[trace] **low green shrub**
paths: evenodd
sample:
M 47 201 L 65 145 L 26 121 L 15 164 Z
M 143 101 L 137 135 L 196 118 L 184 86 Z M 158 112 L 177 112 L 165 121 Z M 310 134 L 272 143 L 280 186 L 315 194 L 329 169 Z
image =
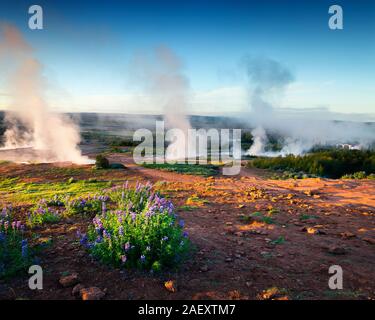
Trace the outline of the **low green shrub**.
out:
M 331 178 L 339 178 L 345 175 L 349 175 L 359 172 L 365 172 L 369 174 L 375 173 L 375 152 L 368 150 L 355 150 L 334 149 L 328 150 L 319 151 L 300 156 L 289 155 L 284 157 L 259 157 L 248 162 L 248 166 L 253 166 L 259 168 L 286 171 L 290 178 L 296 178 L 303 177 L 303 174 L 309 174 Z
M 109 161 L 104 155 L 100 154 L 99 153 L 96 157 L 95 167 L 98 169 L 108 169 L 109 167 Z

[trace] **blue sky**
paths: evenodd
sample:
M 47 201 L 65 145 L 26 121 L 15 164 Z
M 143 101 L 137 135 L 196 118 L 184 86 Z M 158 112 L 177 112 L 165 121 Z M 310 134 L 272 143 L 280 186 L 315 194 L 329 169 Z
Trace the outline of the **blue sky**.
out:
M 191 113 L 240 112 L 249 108 L 247 89 L 252 85 L 247 83 L 239 63 L 244 55 L 261 56 L 276 60 L 288 67 L 294 75 L 295 81 L 277 101 L 277 106 L 289 108 L 327 108 L 333 112 L 346 113 L 375 113 L 375 2 L 370 0 L 353 1 L 328 1 L 322 0 L 286 1 L 176 1 L 71 1 L 67 0 L 33 1 L 4 0 L 1 4 L 0 20 L 15 24 L 35 50 L 35 54 L 44 65 L 44 73 L 48 81 L 47 97 L 50 105 L 57 109 L 67 111 L 138 112 L 158 112 L 154 106 L 143 97 L 149 94 L 133 81 L 129 66 L 134 56 L 141 52 L 147 52 L 160 45 L 165 45 L 178 55 L 184 64 L 183 72 L 189 80 Z M 28 7 L 32 4 L 40 4 L 44 11 L 44 30 L 32 31 L 28 29 Z M 333 4 L 341 5 L 344 12 L 344 30 L 331 31 L 328 27 L 328 7 Z M 6 107 L 7 101 L 0 101 L 0 107 Z

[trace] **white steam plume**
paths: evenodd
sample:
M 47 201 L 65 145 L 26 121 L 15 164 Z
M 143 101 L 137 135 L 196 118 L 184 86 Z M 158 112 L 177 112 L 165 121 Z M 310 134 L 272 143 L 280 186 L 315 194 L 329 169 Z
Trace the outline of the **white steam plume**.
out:
M 331 121 L 326 119 L 332 118 L 328 111 L 320 113 L 320 118 L 314 118 L 306 112 L 296 117 L 286 117 L 282 109 L 278 105 L 288 85 L 294 81 L 294 77 L 287 67 L 276 61 L 266 58 L 259 58 L 245 57 L 242 62 L 245 68 L 251 90 L 249 90 L 251 110 L 250 115 L 250 124 L 256 127 L 252 132 L 254 140 L 253 146 L 246 152 L 251 155 L 263 155 L 272 156 L 292 154 L 297 155 L 307 152 L 315 145 L 332 145 L 348 143 L 352 144 L 356 144 L 358 148 L 365 148 L 371 145 L 375 139 L 374 127 L 364 123 Z M 283 137 L 283 145 L 281 151 L 277 152 L 267 151 L 266 145 L 268 141 L 266 132 L 277 133 Z
M 36 161 L 55 162 L 70 161 L 76 163 L 86 163 L 88 159 L 82 156 L 78 147 L 80 136 L 78 128 L 65 116 L 50 112 L 44 97 L 44 79 L 42 75 L 42 66 L 33 55 L 33 51 L 16 28 L 7 24 L 1 24 L 0 29 L 2 36 L 0 43 L 0 63 L 4 73 L 8 91 L 11 98 L 10 105 L 5 118 L 7 129 L 4 135 L 5 141 L 5 148 L 31 147 L 38 151 L 38 159 L 32 159 Z
M 164 46 L 160 46 L 148 54 L 142 56 L 138 55 L 133 63 L 133 70 L 132 74 L 134 74 L 152 97 L 152 101 L 162 110 L 167 128 L 174 129 L 180 129 L 184 133 L 184 137 L 176 137 L 176 139 L 168 148 L 166 154 L 166 158 L 172 160 L 179 160 L 184 159 L 187 155 L 188 147 L 186 139 L 188 135 L 188 131 L 191 127 L 186 113 L 189 105 L 189 82 L 183 72 L 183 65 L 180 59 L 168 48 Z

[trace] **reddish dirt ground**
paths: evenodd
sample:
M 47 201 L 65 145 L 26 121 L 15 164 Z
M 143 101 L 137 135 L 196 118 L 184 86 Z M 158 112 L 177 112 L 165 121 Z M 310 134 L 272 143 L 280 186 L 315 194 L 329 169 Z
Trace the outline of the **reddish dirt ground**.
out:
M 375 275 L 374 271 L 375 255 L 375 181 L 314 179 L 294 180 L 270 180 L 265 178 L 262 170 L 243 168 L 240 176 L 206 178 L 142 168 L 132 163 L 128 156 L 114 153 L 109 160 L 125 164 L 128 169 L 104 172 L 101 177 L 120 183 L 125 180 L 159 182 L 158 189 L 172 200 L 178 210 L 179 216 L 185 220 L 186 229 L 195 248 L 192 258 L 177 272 L 154 275 L 146 273 L 114 269 L 104 266 L 90 258 L 85 250 L 77 242 L 76 231 L 86 229 L 91 220 L 78 217 L 38 230 L 42 237 L 52 237 L 52 245 L 42 253 L 40 263 L 44 270 L 44 290 L 31 291 L 27 285 L 27 278 L 19 278 L 6 282 L 0 282 L 0 298 L 49 299 L 75 299 L 70 288 L 63 288 L 58 281 L 62 273 L 78 272 L 81 283 L 87 286 L 96 286 L 106 291 L 105 299 L 266 299 L 270 298 L 287 299 L 375 299 Z M 48 181 L 65 179 L 65 175 L 49 175 L 44 173 L 52 164 L 31 165 L 1 165 L 0 177 L 26 176 L 30 181 Z M 328 286 L 328 270 L 331 265 L 340 265 L 343 270 L 343 290 L 330 290 Z M 178 289 L 173 294 L 163 287 L 166 280 L 173 280 Z M 87 169 L 78 178 L 85 179 L 90 177 L 93 172 Z M 253 212 L 260 212 L 262 216 L 249 217 Z

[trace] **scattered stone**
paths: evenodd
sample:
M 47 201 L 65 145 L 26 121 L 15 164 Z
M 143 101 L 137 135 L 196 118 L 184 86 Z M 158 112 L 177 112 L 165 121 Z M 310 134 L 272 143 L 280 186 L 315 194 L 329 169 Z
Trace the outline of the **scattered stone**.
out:
M 82 300 L 100 300 L 104 297 L 106 293 L 104 289 L 103 291 L 97 287 L 90 287 L 88 288 L 84 288 L 80 290 L 80 293 Z
M 228 293 L 230 301 L 231 300 L 237 300 L 241 299 L 241 295 L 239 291 L 238 290 L 235 290 L 231 291 Z
M 67 287 L 71 287 L 79 283 L 78 273 L 73 273 L 71 274 L 66 276 L 62 276 L 59 281 L 59 282 L 62 286 L 66 288 Z
M 234 224 L 231 222 L 226 222 L 226 225 L 231 226 Z
M 230 257 L 227 257 L 225 260 L 225 262 L 231 262 L 234 260 Z
M 170 280 L 168 282 L 167 280 L 164 284 L 164 286 L 168 291 L 173 293 L 177 291 L 174 281 Z
M 48 237 L 40 237 L 40 239 L 39 237 L 37 241 L 38 243 L 39 244 L 50 244 L 52 240 L 52 238 Z
M 346 239 L 355 238 L 356 236 L 356 235 L 350 232 L 345 232 L 341 233 L 342 238 Z
M 347 253 L 347 251 L 344 247 L 332 246 L 328 248 L 328 252 L 331 254 L 338 255 L 343 255 Z
M 203 265 L 200 269 L 200 271 L 205 272 L 207 272 L 209 269 L 207 265 Z
M 375 239 L 369 238 L 364 238 L 362 239 L 370 244 L 374 245 L 375 243 Z
M 266 290 L 263 290 L 262 295 L 261 293 L 261 298 L 267 300 L 271 299 L 277 295 L 278 293 L 279 295 L 279 291 L 277 287 L 273 287 Z
M 319 229 L 312 227 L 306 227 L 306 226 L 301 229 L 302 232 L 307 232 L 309 234 L 318 234 L 322 235 L 326 234 L 325 232 Z
M 78 284 L 74 286 L 72 290 L 72 295 L 75 296 L 79 296 L 82 289 L 84 289 L 84 286 L 82 284 Z

